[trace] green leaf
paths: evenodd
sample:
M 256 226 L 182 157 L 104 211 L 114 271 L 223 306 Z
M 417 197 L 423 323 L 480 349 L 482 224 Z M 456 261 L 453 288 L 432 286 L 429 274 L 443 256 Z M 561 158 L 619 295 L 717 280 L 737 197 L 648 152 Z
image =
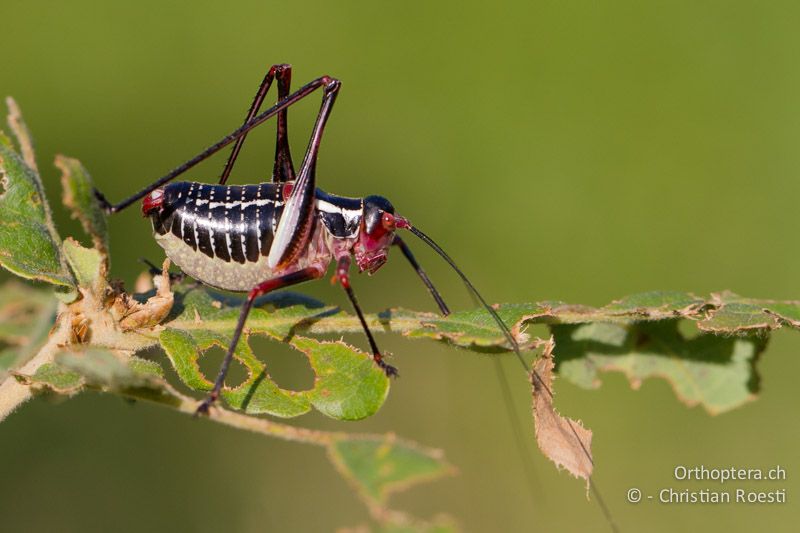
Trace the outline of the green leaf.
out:
M 491 315 L 483 309 L 479 309 L 455 312 L 446 317 L 442 317 L 432 314 L 425 315 L 403 311 L 393 311 L 391 315 L 406 318 L 412 316 L 419 321 L 419 326 L 408 331 L 407 335 L 411 337 L 421 337 L 447 341 L 455 345 L 480 351 L 487 351 L 487 349 L 508 349 L 506 339 Z M 522 323 L 528 319 L 541 313 L 545 309 L 535 304 L 503 305 L 497 309 L 498 314 L 509 327 Z
M 699 311 L 707 303 L 702 299 L 689 293 L 670 291 L 654 291 L 626 297 L 605 306 L 603 310 L 610 313 L 626 316 L 635 316 L 652 320 L 685 316 Z
M 76 241 L 69 236 L 64 240 L 62 249 L 67 262 L 71 269 L 79 286 L 84 287 L 97 287 L 98 285 L 106 283 L 105 276 L 105 256 L 96 249 L 83 247 Z
M 248 370 L 248 378 L 237 387 L 223 389 L 222 396 L 231 407 L 242 410 L 250 414 L 266 413 L 285 418 L 298 416 L 310 411 L 310 401 L 306 396 L 298 392 L 281 389 L 270 377 L 266 370 L 265 365 L 256 358 L 245 338 L 241 338 L 234 355 Z M 160 341 L 182 382 L 193 390 L 206 392 L 212 389 L 213 383 L 204 376 L 200 370 L 198 361 L 203 352 L 216 345 L 226 350 L 230 341 L 230 336 L 209 330 L 194 329 L 189 331 L 167 328 L 160 334 Z
M 36 171 L 27 166 L 19 155 L 6 145 L 0 144 L 0 265 L 21 277 L 48 282 L 66 289 L 70 295 L 67 299 L 74 299 L 74 292 L 69 292 L 74 286 L 74 281 L 61 256 L 59 248 L 60 240 L 53 226 L 40 179 Z
M 290 337 L 292 333 L 328 316 L 338 313 L 338 308 L 325 306 L 318 301 L 292 293 L 277 293 L 257 299 L 247 321 L 247 329 L 264 333 L 280 340 Z M 172 314 L 167 325 L 171 328 L 188 331 L 199 329 L 231 334 L 237 320 L 244 299 L 220 294 L 200 288 L 193 288 L 183 292 L 176 293 L 176 299 Z
M 32 376 L 17 375 L 18 380 L 37 386 L 42 386 L 62 394 L 74 394 L 86 386 L 99 389 L 119 392 L 143 387 L 158 386 L 163 375 L 163 371 L 157 363 L 132 356 L 117 356 L 106 350 L 90 348 L 82 350 L 78 349 L 60 351 L 55 355 L 54 362 L 41 365 Z
M 41 365 L 32 376 L 15 374 L 16 380 L 33 387 L 38 391 L 50 391 L 58 394 L 73 395 L 87 388 L 109 392 L 136 399 L 142 399 L 180 408 L 184 399 L 170 387 L 163 378 L 163 371 L 157 363 L 132 356 L 117 356 L 106 350 L 90 348 L 83 350 L 66 350 L 56 354 L 54 362 Z
M 677 319 L 657 322 L 642 322 L 626 325 L 597 323 L 578 325 L 559 325 L 551 327 L 557 346 L 558 372 L 565 378 L 583 387 L 592 388 L 599 386 L 598 373 L 602 371 L 619 371 L 626 375 L 635 389 L 646 379 L 655 377 L 666 379 L 672 386 L 679 399 L 690 406 L 700 404 L 711 414 L 725 412 L 753 399 L 758 390 L 758 378 L 754 364 L 766 345 L 764 337 L 723 337 L 711 334 L 701 334 L 687 339 L 679 332 Z
M 370 355 L 361 352 L 342 342 L 320 342 L 309 338 L 296 337 L 291 340 L 290 344 L 307 355 L 317 377 L 313 389 L 305 394 L 317 410 L 330 417 L 345 420 L 359 420 L 372 415 L 382 406 L 389 392 L 389 382 L 383 370 L 376 365 Z
M 760 306 L 747 303 L 728 303 L 718 309 L 708 318 L 697 323 L 698 328 L 704 331 L 719 333 L 737 333 L 767 331 L 779 327 L 779 322 L 776 317 L 767 313 Z
M 27 385 L 32 386 L 37 390 L 48 390 L 58 394 L 71 395 L 80 392 L 85 384 L 83 377 L 77 372 L 68 370 L 54 363 L 46 363 L 38 368 L 32 376 L 15 375 L 18 381 Z
M 81 163 L 76 159 L 58 155 L 55 160 L 55 166 L 62 171 L 61 179 L 63 191 L 63 203 L 71 210 L 73 218 L 77 218 L 86 232 L 93 240 L 94 247 L 106 255 L 108 250 L 108 233 L 106 216 L 94 196 L 94 187 L 90 176 Z
M 390 494 L 401 491 L 421 482 L 433 480 L 455 473 L 455 469 L 446 462 L 441 451 L 423 448 L 411 443 L 400 440 L 391 435 L 385 436 L 344 436 L 333 441 L 328 450 L 330 458 L 338 470 L 357 490 L 368 503 L 381 506 L 385 505 Z
M 721 334 L 766 333 L 783 325 L 787 325 L 794 328 L 800 327 L 800 302 L 792 301 L 780 301 L 745 298 L 728 291 L 711 295 L 715 307 L 704 320 L 698 321 L 698 326 L 701 330 Z
M 523 332 L 527 324 L 545 324 L 549 325 L 598 323 L 627 324 L 674 319 L 689 319 L 694 321 L 700 330 L 720 334 L 765 334 L 784 325 L 800 329 L 800 302 L 764 300 L 744 298 L 729 292 L 713 294 L 706 298 L 683 292 L 655 291 L 626 297 L 599 308 L 556 302 L 546 302 L 497 305 L 495 309 L 524 348 L 527 338 Z M 508 346 L 497 325 L 488 313 L 481 309 L 455 312 L 447 317 L 402 310 L 385 311 L 377 319 L 367 318 L 374 323 L 382 324 L 385 329 L 403 332 L 412 337 L 432 338 L 477 351 L 487 352 L 509 350 Z M 335 316 L 315 324 L 312 331 L 321 330 L 330 322 L 338 321 L 345 326 L 343 319 Z
M 8 110 L 7 122 L 18 142 L 23 159 L 28 166 L 34 170 L 38 170 L 33 145 L 32 137 L 24 120 L 18 105 L 12 97 L 7 97 L 6 102 Z M 10 147 L 12 146 L 10 140 L 4 144 Z M 1 138 L 5 135 L 0 135 Z
M 265 366 L 253 353 L 247 341 L 247 335 L 243 335 L 233 356 L 244 365 L 248 373 L 247 379 L 235 387 L 223 389 L 222 396 L 231 407 L 253 414 L 265 413 L 285 418 L 299 416 L 309 411 L 312 405 L 323 414 L 337 419 L 354 420 L 370 416 L 380 408 L 388 392 L 388 380 L 382 371 L 372 362 L 371 357 L 342 343 L 325 343 L 305 338 L 293 338 L 289 343 L 307 356 L 317 376 L 313 389 L 305 391 L 294 391 L 282 389 L 272 380 Z M 203 329 L 180 330 L 169 327 L 160 334 L 160 341 L 182 382 L 194 390 L 209 392 L 214 384 L 201 373 L 198 363 L 201 353 L 216 345 L 225 350 L 229 346 L 231 335 Z
M 92 348 L 84 350 L 75 350 L 63 351 L 55 356 L 55 362 L 64 369 L 78 374 L 83 377 L 87 384 L 98 387 L 104 387 L 114 390 L 121 390 L 128 387 L 135 387 L 147 384 L 153 377 L 152 372 L 141 372 L 129 365 L 121 358 L 106 350 Z
M 800 322 L 800 305 L 796 302 L 772 302 L 746 299 L 727 293 L 704 298 L 681 292 L 652 292 L 626 297 L 600 308 L 554 302 L 500 305 L 495 308 L 525 350 L 534 344 L 523 331 L 528 324 L 549 324 L 559 345 L 559 371 L 581 386 L 597 386 L 599 371 L 613 370 L 626 372 L 634 386 L 650 376 L 669 379 L 682 401 L 692 405 L 699 403 L 712 413 L 727 411 L 755 397 L 757 378 L 751 364 L 763 348 L 763 340 L 747 338 L 739 342 L 707 335 L 685 340 L 676 329 L 679 319 L 690 319 L 701 328 L 727 334 L 765 333 L 783 324 L 795 326 Z M 307 400 L 319 410 L 337 418 L 351 418 L 372 413 L 386 391 L 376 375 L 371 383 L 367 358 L 350 360 L 363 374 L 357 379 L 348 374 L 352 369 L 339 360 L 326 365 L 331 377 L 320 382 L 322 367 L 314 367 L 319 378 L 313 391 L 283 391 L 271 380 L 265 368 L 246 346 L 235 355 L 251 372 L 246 383 L 227 392 L 231 405 L 254 413 L 263 412 L 294 417 L 308 409 Z M 394 308 L 365 318 L 374 331 L 401 332 L 413 338 L 431 338 L 480 352 L 507 352 L 508 344 L 491 316 L 483 309 L 456 312 L 447 317 Z M 224 348 L 238 316 L 240 300 L 216 296 L 201 289 L 188 292 L 177 306 L 178 314 L 167 327 L 188 333 L 186 353 L 172 361 L 187 384 L 197 390 L 208 390 L 212 384 L 196 369 L 198 355 L 214 343 Z M 283 302 L 263 299 L 248 321 L 248 330 L 289 341 L 297 348 L 311 340 L 297 338 L 298 333 L 324 334 L 362 331 L 356 317 L 317 302 L 294 305 L 297 296 L 286 293 Z M 349 405 L 365 404 L 360 410 L 345 410 L 345 404 L 334 406 L 343 395 L 326 396 L 313 392 L 326 389 L 327 383 L 358 383 L 367 378 L 363 390 L 355 392 Z M 589 335 L 583 345 L 563 339 L 561 325 L 584 325 L 578 335 Z M 320 344 L 307 354 L 314 365 L 319 353 L 328 358 L 340 352 L 352 355 L 351 349 L 343 345 L 322 352 Z M 194 335 L 205 336 L 205 344 L 189 339 Z M 646 335 L 653 336 L 649 345 L 644 340 Z
M 599 309 L 581 305 L 572 305 L 561 302 L 549 302 L 496 305 L 495 309 L 503 321 L 508 325 L 518 342 L 524 345 L 526 338 L 522 332 L 525 325 L 531 323 L 564 324 L 594 322 L 605 322 L 624 323 L 641 320 L 656 320 L 692 315 L 704 307 L 705 301 L 689 293 L 673 292 L 649 292 L 624 298 Z M 406 333 L 412 337 L 424 337 L 443 340 L 458 346 L 478 351 L 496 351 L 500 349 L 509 350 L 506 340 L 495 321 L 487 311 L 480 309 L 456 312 L 446 317 L 403 311 L 392 311 L 392 316 L 419 319 L 422 327 L 411 329 Z
M 286 293 L 258 300 L 247 321 L 246 330 L 233 356 L 246 367 L 249 376 L 242 384 L 222 391 L 223 398 L 233 407 L 252 414 L 266 413 L 281 417 L 296 417 L 309 411 L 312 406 L 329 417 L 352 420 L 368 417 L 380 408 L 388 392 L 388 380 L 368 355 L 342 343 L 325 343 L 295 336 L 294 331 L 329 316 L 338 314 L 337 308 L 323 306 L 319 302 Z M 202 353 L 215 345 L 227 349 L 240 312 L 241 300 L 200 290 L 190 290 L 177 300 L 175 311 L 177 315 L 160 335 L 160 341 L 182 381 L 193 390 L 206 391 L 211 390 L 212 382 L 200 372 L 198 361 Z M 276 340 L 290 340 L 290 345 L 306 355 L 317 376 L 312 390 L 293 391 L 280 388 L 271 378 L 265 365 L 253 354 L 247 339 L 250 334 L 264 334 Z
M 11 279 L 0 288 L 0 379 L 6 369 L 17 368 L 33 355 L 38 346 L 45 340 L 54 320 L 57 303 L 51 292 L 31 287 Z

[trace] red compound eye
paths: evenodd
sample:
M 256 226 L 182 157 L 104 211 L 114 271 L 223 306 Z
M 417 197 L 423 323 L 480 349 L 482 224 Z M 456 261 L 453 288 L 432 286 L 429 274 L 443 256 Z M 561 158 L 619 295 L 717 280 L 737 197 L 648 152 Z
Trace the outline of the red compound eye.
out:
M 385 229 L 389 231 L 394 230 L 396 225 L 395 217 L 389 213 L 384 213 L 382 217 L 382 224 Z

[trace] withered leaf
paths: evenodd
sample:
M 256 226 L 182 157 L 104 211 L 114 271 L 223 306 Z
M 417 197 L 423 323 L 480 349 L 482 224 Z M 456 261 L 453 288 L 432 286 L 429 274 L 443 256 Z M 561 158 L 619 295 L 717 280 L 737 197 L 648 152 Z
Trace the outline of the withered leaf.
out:
M 157 287 L 156 294 L 143 303 L 139 303 L 125 295 L 126 299 L 125 304 L 127 306 L 119 323 L 121 328 L 126 331 L 151 327 L 160 323 L 168 314 L 172 307 L 174 300 L 174 295 L 170 287 L 169 270 L 170 260 L 165 258 L 162 268 L 162 275 L 154 279 Z
M 575 476 L 585 479 L 588 486 L 593 467 L 593 461 L 591 455 L 591 446 L 592 432 L 583 427 L 581 423 L 559 415 L 555 410 L 553 404 L 553 350 L 555 343 L 552 338 L 545 343 L 543 354 L 535 363 L 530 378 L 533 388 L 533 413 L 537 443 L 542 452 L 559 467 L 563 467 Z

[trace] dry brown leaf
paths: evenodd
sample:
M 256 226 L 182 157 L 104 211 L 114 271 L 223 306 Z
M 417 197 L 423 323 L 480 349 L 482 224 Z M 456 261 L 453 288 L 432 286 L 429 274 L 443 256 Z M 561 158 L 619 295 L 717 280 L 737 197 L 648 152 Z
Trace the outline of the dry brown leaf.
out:
M 555 343 L 551 337 L 545 344 L 542 356 L 535 362 L 530 378 L 533 388 L 533 413 L 537 443 L 542 452 L 559 467 L 567 469 L 570 473 L 587 481 L 587 490 L 593 467 L 593 461 L 591 457 L 591 446 L 592 432 L 583 427 L 581 423 L 561 416 L 554 410 L 552 391 L 553 376 L 552 371 L 554 366 L 552 354 Z
M 132 299 L 127 299 L 128 308 L 124 316 L 119 323 L 123 331 L 135 330 L 154 326 L 158 324 L 167 316 L 173 305 L 174 295 L 170 289 L 169 268 L 170 262 L 167 258 L 163 264 L 161 277 L 155 279 L 157 290 L 156 294 L 143 303 L 139 303 Z

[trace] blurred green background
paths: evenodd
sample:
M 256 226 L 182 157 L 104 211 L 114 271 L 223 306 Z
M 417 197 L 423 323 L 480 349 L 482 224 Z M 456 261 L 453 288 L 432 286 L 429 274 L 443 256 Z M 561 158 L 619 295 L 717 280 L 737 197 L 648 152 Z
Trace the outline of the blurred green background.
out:
M 799 6 L 796 2 L 696 1 L 648 2 L 221 2 L 52 2 L 3 0 L 0 13 L 3 46 L 0 93 L 17 97 L 37 142 L 39 162 L 51 200 L 61 193 L 51 161 L 56 152 L 80 158 L 112 200 L 137 190 L 238 125 L 266 69 L 274 62 L 293 63 L 295 86 L 324 73 L 344 82 L 326 136 L 318 174 L 321 187 L 344 195 L 382 194 L 449 251 L 490 301 L 562 300 L 599 306 L 629 293 L 658 289 L 691 290 L 702 294 L 727 288 L 751 297 L 799 299 L 796 203 L 800 197 Z M 4 530 L 93 531 L 328 531 L 369 521 L 366 510 L 316 448 L 268 440 L 149 406 L 86 394 L 57 405 L 35 400 L 0 426 L 0 514 Z M 558 409 L 594 429 L 595 479 L 623 530 L 790 531 L 798 522 L 800 418 L 796 415 L 800 334 L 780 330 L 759 364 L 762 390 L 758 400 L 718 418 L 680 404 L 664 381 L 649 381 L 634 392 L 621 375 L 605 375 L 602 389 L 588 392 L 562 380 L 556 384 Z M 527 384 L 511 360 L 505 362 L 534 459 L 538 484 L 532 492 L 520 467 L 490 358 L 429 343 L 380 336 L 402 373 L 382 411 L 363 423 L 336 423 L 311 414 L 297 424 L 353 431 L 391 431 L 445 451 L 460 475 L 412 489 L 391 503 L 420 517 L 449 512 L 469 531 L 580 531 L 608 529 L 594 501 L 587 501 L 582 483 L 557 470 L 534 449 Z M 624 500 L 627 489 L 687 488 L 671 478 L 675 465 L 786 467 L 787 505 L 631 505 Z M 359 298 L 369 311 L 398 305 L 434 311 L 433 302 L 403 262 L 395 260 L 373 278 L 355 278 Z M 131 283 L 141 268 L 138 257 L 164 257 L 134 208 L 111 219 L 113 274 Z M 239 183 L 268 179 L 273 149 L 271 126 L 252 135 L 233 177 Z M 473 306 L 458 280 L 439 259 L 415 243 L 419 257 L 454 309 Z M 311 378 L 299 357 L 273 342 L 262 348 L 280 383 L 300 383 Z M 316 97 L 290 112 L 294 155 L 301 156 L 318 104 Z M 301 289 L 323 300 L 346 305 L 340 290 L 319 282 Z M 225 161 L 218 157 L 190 174 L 193 179 L 214 180 Z M 62 235 L 79 234 L 77 224 L 55 205 Z M 779 488 L 751 481 L 745 488 Z

